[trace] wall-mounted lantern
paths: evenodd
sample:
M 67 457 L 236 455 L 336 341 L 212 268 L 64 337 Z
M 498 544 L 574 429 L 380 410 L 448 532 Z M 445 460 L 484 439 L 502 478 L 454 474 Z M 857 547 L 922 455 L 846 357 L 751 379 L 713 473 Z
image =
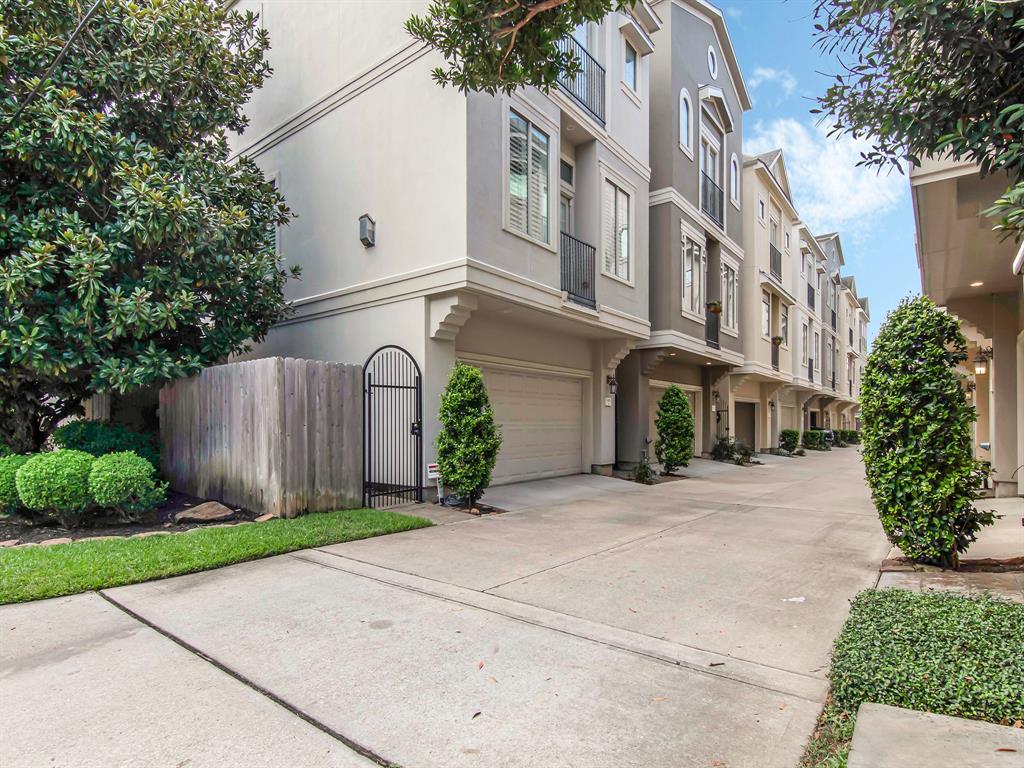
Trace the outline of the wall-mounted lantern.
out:
M 976 375 L 984 375 L 987 371 L 987 361 L 991 359 L 992 355 L 992 350 L 991 346 L 986 348 L 979 348 L 974 361 L 974 371 Z
M 617 395 L 617 378 L 613 375 L 608 375 L 606 381 L 608 386 L 609 394 L 613 395 Z
M 375 245 L 375 220 L 367 214 L 363 214 L 359 219 L 359 234 L 360 240 L 364 247 L 369 248 Z

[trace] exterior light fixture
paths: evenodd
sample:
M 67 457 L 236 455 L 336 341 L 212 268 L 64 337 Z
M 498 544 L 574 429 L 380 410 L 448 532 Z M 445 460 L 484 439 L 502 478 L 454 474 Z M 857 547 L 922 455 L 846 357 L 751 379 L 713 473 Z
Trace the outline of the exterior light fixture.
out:
M 616 376 L 610 375 L 606 379 L 610 394 L 613 395 L 617 394 L 617 381 Z
M 359 219 L 359 234 L 360 240 L 364 247 L 369 248 L 375 245 L 375 220 L 367 214 L 363 214 Z
M 980 287 L 984 285 L 984 281 L 974 281 L 976 282 L 971 282 L 969 285 L 970 287 L 975 288 Z
M 987 371 L 987 362 L 992 356 L 992 350 L 991 346 L 986 348 L 979 348 L 974 361 L 974 371 L 976 375 L 984 375 Z

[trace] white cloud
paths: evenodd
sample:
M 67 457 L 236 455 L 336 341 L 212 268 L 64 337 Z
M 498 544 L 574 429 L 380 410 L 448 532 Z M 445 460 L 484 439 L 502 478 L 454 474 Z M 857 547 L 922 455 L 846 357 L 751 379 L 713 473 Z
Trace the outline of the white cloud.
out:
M 802 218 L 816 234 L 840 229 L 854 240 L 860 240 L 871 230 L 878 219 L 898 206 L 909 192 L 907 178 L 898 171 L 858 165 L 862 153 L 870 148 L 870 141 L 846 136 L 835 138 L 828 137 L 826 125 L 804 124 L 793 118 L 782 118 L 765 123 L 759 121 L 746 131 L 743 151 L 749 155 L 760 154 L 778 148 L 783 150 L 794 203 Z
M 741 17 L 742 13 L 741 9 L 735 6 L 730 6 L 725 9 L 726 15 L 733 19 L 737 19 Z
M 786 96 L 791 95 L 796 89 L 798 83 L 792 73 L 785 69 L 781 70 L 767 67 L 756 67 L 746 81 L 747 85 L 753 90 L 767 83 L 773 83 L 777 85 Z

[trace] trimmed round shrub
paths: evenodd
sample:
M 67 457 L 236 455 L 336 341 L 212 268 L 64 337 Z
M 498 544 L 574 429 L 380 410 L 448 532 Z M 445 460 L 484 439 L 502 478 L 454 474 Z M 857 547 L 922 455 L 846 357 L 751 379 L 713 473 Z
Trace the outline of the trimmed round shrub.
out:
M 489 485 L 501 443 L 501 436 L 495 421 L 482 373 L 478 368 L 458 362 L 453 369 L 440 403 L 439 418 L 442 428 L 437 440 L 437 461 L 444 484 L 473 506 Z
M 8 455 L 0 459 L 0 514 L 10 514 L 19 510 L 22 505 L 16 488 L 15 475 L 18 469 L 30 460 L 31 456 L 21 455 Z
M 58 447 L 83 451 L 97 457 L 111 453 L 130 451 L 145 459 L 155 468 L 160 468 L 159 436 L 151 432 L 137 432 L 121 424 L 90 420 L 76 420 L 57 428 L 52 434 L 53 443 Z
M 655 443 L 655 453 L 658 461 L 662 466 L 664 474 L 672 474 L 677 468 L 687 466 L 692 455 L 692 448 L 694 437 L 694 420 L 689 400 L 681 388 L 672 384 L 666 389 L 659 402 L 657 415 L 655 421 L 658 437 Z
M 32 511 L 53 514 L 67 527 L 78 522 L 82 514 L 88 510 L 93 501 L 89 488 L 89 474 L 95 459 L 92 455 L 83 451 L 69 450 L 59 450 L 34 455 L 18 469 L 15 475 L 16 488 L 22 504 Z
M 796 450 L 799 444 L 800 436 L 800 431 L 793 429 L 784 429 L 780 431 L 779 443 L 781 449 L 791 453 Z
M 118 452 L 96 457 L 89 474 L 89 489 L 95 502 L 99 506 L 117 511 L 124 520 L 134 520 L 141 514 L 153 509 L 166 498 L 166 484 L 156 482 L 154 466 L 145 459 L 132 452 Z
M 967 400 L 957 366 L 967 358 L 967 342 L 955 317 L 941 310 L 927 297 L 906 298 L 884 321 L 868 358 L 861 390 L 862 452 L 874 503 L 889 540 L 913 560 L 955 568 L 959 555 L 975 540 L 980 527 L 994 523 L 993 512 L 976 509 L 973 504 L 987 471 L 973 455 L 971 426 L 978 416 Z
M 828 450 L 828 446 L 825 439 L 825 434 L 823 430 L 819 429 L 811 429 L 803 433 L 803 446 L 813 450 Z

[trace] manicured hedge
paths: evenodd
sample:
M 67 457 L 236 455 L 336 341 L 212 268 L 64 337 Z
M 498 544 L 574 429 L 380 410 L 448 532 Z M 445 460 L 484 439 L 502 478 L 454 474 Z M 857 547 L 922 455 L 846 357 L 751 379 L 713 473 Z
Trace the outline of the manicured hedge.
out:
M 82 451 L 68 450 L 59 450 L 34 455 L 17 470 L 15 479 L 18 495 L 24 507 L 35 513 L 56 516 L 66 528 L 76 524 L 94 502 L 88 485 L 90 471 L 95 458 L 90 454 Z
M 136 431 L 120 424 L 89 420 L 77 420 L 64 425 L 55 430 L 52 435 L 52 440 L 57 447 L 84 451 L 96 457 L 111 453 L 131 451 L 145 459 L 158 471 L 160 466 L 159 439 L 157 433 Z
M 791 452 L 795 451 L 799 445 L 800 438 L 800 434 L 799 430 L 791 429 L 784 429 L 780 431 L 780 439 L 779 437 L 780 448 L 786 451 Z
M 89 474 L 89 489 L 94 501 L 98 506 L 115 510 L 124 521 L 135 520 L 138 515 L 154 508 L 166 498 L 167 484 L 156 482 L 153 464 L 132 452 L 119 452 L 107 454 L 96 459 Z
M 803 439 L 803 446 L 809 449 L 816 450 L 829 450 L 829 447 L 825 440 L 825 434 L 823 430 L 813 429 L 804 432 L 802 437 Z
M 23 506 L 18 495 L 15 478 L 16 473 L 31 457 L 20 455 L 10 455 L 0 458 L 0 514 L 10 514 L 19 510 Z

